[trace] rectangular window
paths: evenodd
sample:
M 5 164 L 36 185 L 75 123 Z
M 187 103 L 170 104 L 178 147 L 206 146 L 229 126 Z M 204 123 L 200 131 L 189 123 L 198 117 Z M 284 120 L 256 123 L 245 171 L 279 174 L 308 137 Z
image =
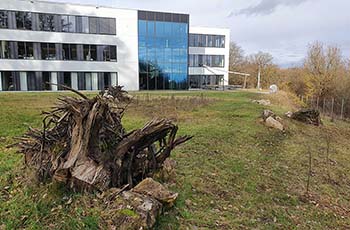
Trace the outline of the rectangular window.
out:
M 65 60 L 71 60 L 70 51 L 70 45 L 68 44 L 63 44 L 62 47 L 62 59 Z
M 110 20 L 109 18 L 109 34 L 112 35 L 116 35 L 116 20 L 115 18 L 111 18 Z
M 9 42 L 5 41 L 1 41 L 0 44 L 0 58 L 3 59 L 9 59 L 11 58 L 10 53 L 11 53 L 10 51 L 10 47 Z
M 27 11 L 24 15 L 24 26 L 26 30 L 32 30 L 32 13 L 28 12 Z
M 69 16 L 69 28 L 68 32 L 75 33 L 76 31 L 76 17 L 74 16 Z
M 116 46 L 111 46 L 105 45 L 107 46 L 102 46 L 102 51 L 103 61 L 117 61 Z
M 46 43 L 41 43 L 41 57 L 42 55 L 41 59 L 43 60 L 47 60 L 49 59 L 48 56 L 48 44 Z
M 39 14 L 39 27 L 40 31 L 55 31 L 55 15 L 49 14 Z
M 99 33 L 104 34 L 110 34 L 109 19 L 107 18 L 99 18 Z
M 32 14 L 29 12 L 15 12 L 16 26 L 17 29 L 22 29 L 31 30 L 32 28 Z
M 189 41 L 190 47 L 207 47 L 224 48 L 225 46 L 225 36 L 223 35 L 215 35 L 197 34 L 190 34 L 190 39 Z
M 75 44 L 63 44 L 62 49 L 62 54 L 63 60 L 77 60 L 77 45 Z
M 64 72 L 63 75 L 63 84 L 66 86 L 71 87 L 71 72 Z M 66 90 L 65 88 L 64 90 Z
M 201 67 L 204 65 L 211 67 L 224 67 L 224 55 L 190 55 L 189 58 L 189 66 L 192 67 Z
M 78 60 L 77 51 L 77 45 L 75 44 L 70 44 L 70 54 L 71 60 Z
M 82 33 L 89 33 L 89 18 L 87 17 L 81 16 L 77 16 L 76 19 L 76 25 L 77 31 L 75 32 Z
M 18 58 L 21 59 L 34 59 L 34 54 L 33 43 L 29 42 L 18 42 Z
M 69 19 L 67 15 L 62 15 L 61 18 L 61 24 L 62 32 L 69 32 Z
M 8 12 L 6 11 L 1 10 L 0 13 L 0 28 L 8 28 Z
M 17 29 L 24 29 L 24 12 L 15 12 L 16 26 Z
M 90 33 L 95 34 L 99 33 L 98 32 L 97 30 L 98 26 L 98 18 L 94 17 L 90 17 L 89 20 L 89 29 Z
M 55 44 L 53 43 L 41 43 L 41 51 L 42 59 L 45 60 L 56 60 L 56 51 Z
M 97 50 L 96 45 L 83 45 L 83 48 L 84 60 L 89 61 L 93 61 L 97 60 Z

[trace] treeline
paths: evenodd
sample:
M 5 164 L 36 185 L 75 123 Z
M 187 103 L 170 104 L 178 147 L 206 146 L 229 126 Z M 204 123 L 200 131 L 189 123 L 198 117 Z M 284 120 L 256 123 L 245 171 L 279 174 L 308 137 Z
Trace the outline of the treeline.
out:
M 245 57 L 243 49 L 232 42 L 230 46 L 230 70 L 248 73 L 252 76 L 247 78 L 247 88 L 255 88 L 257 85 L 257 77 L 260 65 L 261 75 L 261 88 L 268 89 L 270 85 L 275 84 L 281 89 L 292 92 L 299 97 L 310 101 L 317 100 L 319 105 L 325 100 L 330 100 L 341 101 L 350 105 L 350 61 L 343 56 L 340 48 L 336 46 L 331 46 L 325 45 L 319 42 L 315 42 L 309 46 L 306 56 L 301 66 L 292 68 L 283 69 L 274 64 L 272 54 L 260 52 Z M 244 85 L 244 77 L 230 74 L 230 84 L 240 85 Z

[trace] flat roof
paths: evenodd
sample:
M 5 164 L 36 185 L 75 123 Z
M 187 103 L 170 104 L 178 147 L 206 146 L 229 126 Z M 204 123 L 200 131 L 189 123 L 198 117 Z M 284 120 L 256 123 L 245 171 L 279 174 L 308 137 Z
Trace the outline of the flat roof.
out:
M 154 10 L 148 10 L 132 8 L 117 7 L 104 5 L 83 3 L 72 3 L 63 1 L 61 2 L 42 0 L 16 0 L 18 1 L 35 3 L 35 2 L 47 4 L 54 4 L 67 5 L 71 5 L 91 7 L 100 8 L 114 9 L 133 10 L 139 11 L 158 12 L 163 13 L 180 14 L 185 14 L 189 15 L 189 13 L 179 12 L 160 11 Z

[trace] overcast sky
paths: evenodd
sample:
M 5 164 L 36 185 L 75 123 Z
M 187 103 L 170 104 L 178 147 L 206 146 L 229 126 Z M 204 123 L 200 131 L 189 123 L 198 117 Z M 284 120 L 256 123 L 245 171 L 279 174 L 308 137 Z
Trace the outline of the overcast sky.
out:
M 274 62 L 282 66 L 291 66 L 300 64 L 306 53 L 307 46 L 314 41 L 320 41 L 327 44 L 338 45 L 343 51 L 344 56 L 350 57 L 350 0 L 51 0 L 56 1 L 106 5 L 115 7 L 177 12 L 190 13 L 191 26 L 210 26 L 227 27 L 231 29 L 231 40 L 235 42 L 244 49 L 246 54 L 255 53 L 259 51 L 270 52 L 274 57 Z

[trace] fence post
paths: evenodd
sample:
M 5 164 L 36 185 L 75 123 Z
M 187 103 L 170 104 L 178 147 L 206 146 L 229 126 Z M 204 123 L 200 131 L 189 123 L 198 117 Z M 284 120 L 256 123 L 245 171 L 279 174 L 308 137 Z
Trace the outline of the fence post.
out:
M 326 99 L 324 97 L 323 102 L 323 104 L 322 113 L 325 114 L 325 107 Z
M 317 97 L 316 105 L 317 107 L 317 111 L 319 108 L 319 97 Z
M 331 119 L 333 122 L 334 119 L 334 115 L 333 117 L 334 111 L 334 98 L 332 98 L 331 111 Z
M 339 119 L 343 120 L 344 116 L 343 118 L 344 114 L 344 102 L 345 104 L 344 99 L 342 99 L 341 110 L 341 118 Z

